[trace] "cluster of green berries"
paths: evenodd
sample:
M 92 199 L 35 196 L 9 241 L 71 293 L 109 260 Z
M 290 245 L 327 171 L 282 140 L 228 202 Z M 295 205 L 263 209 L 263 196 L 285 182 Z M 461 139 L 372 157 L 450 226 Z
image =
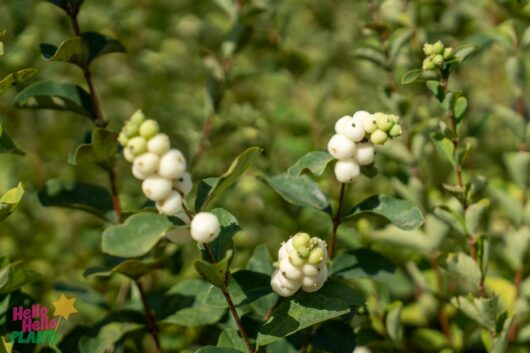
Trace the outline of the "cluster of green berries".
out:
M 328 277 L 327 259 L 328 255 L 325 241 L 317 237 L 311 237 L 306 233 L 298 233 L 282 244 L 278 252 L 278 259 L 277 268 L 273 273 L 271 279 L 271 285 L 274 291 L 281 296 L 287 297 L 293 295 L 301 288 L 306 292 L 314 292 L 319 290 L 324 284 Z
M 338 181 L 344 183 L 350 183 L 360 175 L 360 166 L 369 165 L 374 162 L 375 152 L 374 145 L 382 145 L 391 138 L 400 136 L 402 132 L 398 116 L 381 113 L 376 113 L 372 114 L 365 111 L 358 111 L 351 116 L 343 116 L 335 123 L 335 130 L 336 134 L 329 140 L 327 148 L 329 153 L 338 160 L 335 166 L 335 174 Z
M 168 135 L 160 132 L 159 124 L 154 119 L 146 119 L 142 111 L 136 111 L 125 124 L 117 139 L 123 147 L 123 153 L 126 160 L 132 163 L 132 173 L 137 179 L 142 180 L 142 190 L 146 197 L 154 202 L 159 213 L 169 216 L 175 216 L 190 225 L 190 232 L 174 231 L 166 234 L 169 239 L 178 243 L 183 243 L 192 238 L 198 242 L 204 243 L 214 240 L 220 234 L 220 226 L 218 218 L 212 213 L 204 212 L 197 214 L 191 221 L 184 211 L 185 198 L 191 191 L 193 187 L 191 175 L 187 171 L 187 162 L 182 152 L 177 149 L 172 149 Z
M 423 70 L 432 70 L 443 69 L 445 66 L 447 61 L 454 57 L 453 48 L 449 47 L 445 47 L 441 40 L 434 43 L 424 43 L 423 50 L 426 57 L 423 62 L 422 66 Z

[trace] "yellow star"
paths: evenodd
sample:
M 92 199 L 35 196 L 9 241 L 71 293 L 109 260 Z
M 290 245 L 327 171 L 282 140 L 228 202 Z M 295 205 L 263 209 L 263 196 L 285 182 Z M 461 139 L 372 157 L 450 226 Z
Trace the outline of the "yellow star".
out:
M 74 298 L 69 299 L 63 295 L 65 294 L 61 294 L 60 298 L 56 301 L 52 302 L 52 303 L 55 307 L 55 311 L 53 316 L 60 316 L 65 319 L 68 320 L 70 315 L 78 312 L 74 305 L 76 299 Z

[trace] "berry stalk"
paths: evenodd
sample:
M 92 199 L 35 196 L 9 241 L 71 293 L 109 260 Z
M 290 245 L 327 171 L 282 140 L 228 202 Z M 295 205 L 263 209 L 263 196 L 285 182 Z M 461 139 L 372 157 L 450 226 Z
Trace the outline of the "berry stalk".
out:
M 338 208 L 336 213 L 332 220 L 333 222 L 333 226 L 330 243 L 329 254 L 330 259 L 332 259 L 334 255 L 335 251 L 337 233 L 338 229 L 341 224 L 342 220 L 341 216 L 345 193 L 346 185 L 345 183 L 341 183 Z
M 159 330 L 156 319 L 152 313 L 146 296 L 145 291 L 142 284 L 140 280 L 136 280 L 135 282 L 139 291 L 144 311 L 144 314 L 146 318 L 147 324 L 148 329 L 156 345 L 157 353 L 163 353 L 160 342 L 159 336 L 158 334 Z

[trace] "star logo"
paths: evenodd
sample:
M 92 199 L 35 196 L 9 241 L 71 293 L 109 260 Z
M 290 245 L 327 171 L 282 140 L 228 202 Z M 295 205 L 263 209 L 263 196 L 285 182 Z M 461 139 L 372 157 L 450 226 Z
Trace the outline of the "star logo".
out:
M 74 298 L 68 298 L 63 294 L 61 294 L 60 298 L 56 301 L 52 302 L 52 303 L 55 307 L 55 311 L 53 316 L 59 316 L 64 319 L 68 320 L 70 315 L 78 312 L 74 305 L 76 299 Z

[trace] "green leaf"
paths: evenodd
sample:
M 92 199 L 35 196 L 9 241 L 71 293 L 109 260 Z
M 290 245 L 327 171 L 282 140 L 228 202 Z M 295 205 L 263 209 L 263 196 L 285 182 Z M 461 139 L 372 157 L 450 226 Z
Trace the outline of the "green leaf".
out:
M 454 146 L 451 140 L 440 133 L 431 133 L 431 139 L 434 145 L 442 157 L 444 157 L 453 167 L 456 165 L 456 161 L 454 157 L 455 149 L 454 151 Z
M 471 205 L 466 209 L 465 214 L 465 221 L 468 234 L 474 235 L 478 231 L 480 224 L 483 219 L 486 212 L 489 207 L 490 203 L 488 199 L 481 199 L 481 200 Z
M 493 185 L 488 185 L 488 192 L 492 199 L 497 203 L 499 207 L 498 209 L 504 211 L 506 216 L 510 217 L 517 226 L 522 221 L 523 215 L 523 209 L 522 211 L 520 200 L 512 195 L 506 191 Z
M 422 351 L 426 351 L 430 352 L 434 351 L 438 351 L 446 347 L 449 347 L 449 343 L 446 336 L 441 332 L 437 330 L 425 328 L 421 328 L 414 331 L 411 338 L 417 348 L 418 346 Z
M 482 276 L 480 268 L 475 260 L 465 253 L 459 252 L 449 254 L 445 260 L 444 265 L 450 273 L 454 275 L 461 285 L 465 288 L 471 290 L 475 293 L 478 293 L 479 286 Z
M 434 209 L 434 214 L 435 216 L 449 225 L 462 236 L 467 236 L 466 227 L 466 223 L 464 218 L 462 215 L 446 206 L 439 206 Z
M 403 304 L 399 301 L 391 304 L 388 309 L 388 313 L 385 319 L 386 330 L 390 338 L 395 344 L 399 344 L 402 340 L 403 336 L 403 327 L 400 320 Z
M 92 267 L 88 268 L 83 272 L 83 276 L 87 277 L 94 276 L 101 276 L 105 277 L 110 276 L 115 273 L 119 273 L 124 275 L 132 279 L 137 279 L 151 272 L 160 267 L 159 261 L 153 260 L 146 260 L 130 259 L 122 262 L 116 266 L 112 268 L 104 267 Z
M 144 326 L 135 323 L 113 322 L 102 327 L 97 336 L 93 337 L 84 336 L 79 341 L 78 347 L 80 353 L 105 353 L 110 346 L 121 339 L 124 335 L 140 329 Z
M 126 52 L 126 49 L 121 42 L 109 36 L 100 33 L 94 32 L 85 32 L 81 34 L 81 36 L 87 44 L 88 48 L 88 62 L 90 63 L 95 59 L 104 55 L 114 53 L 121 53 Z
M 230 250 L 226 253 L 225 259 L 213 264 L 209 262 L 202 260 L 197 260 L 194 262 L 194 266 L 199 274 L 208 282 L 219 288 L 224 288 L 229 282 L 229 277 L 230 275 L 229 268 L 232 260 L 233 252 L 234 251 Z
M 426 71 L 419 69 L 413 69 L 415 70 L 411 70 L 404 74 L 401 80 L 402 85 L 403 84 L 409 84 L 423 82 L 431 80 L 439 80 L 440 78 L 438 72 L 434 71 Z
M 38 70 L 31 68 L 23 69 L 8 75 L 1 80 L 0 81 L 0 96 L 4 93 L 10 88 L 30 78 L 36 74 Z
M 504 323 L 503 328 L 500 334 L 494 339 L 492 348 L 490 352 L 491 353 L 506 353 L 508 348 L 508 339 L 510 331 L 514 319 L 515 318 L 511 317 L 504 321 Z
M 459 96 L 455 101 L 453 110 L 454 116 L 457 119 L 461 119 L 466 110 L 467 110 L 468 104 L 467 98 L 463 96 Z
M 206 180 L 203 180 L 199 186 L 195 203 L 195 209 L 198 211 L 205 208 L 232 185 L 236 182 L 238 178 L 244 174 L 251 166 L 263 150 L 261 147 L 251 147 L 236 157 L 226 172 L 218 178 L 210 178 Z
M 205 346 L 196 351 L 195 353 L 242 353 L 241 351 L 236 349 L 230 348 L 223 348 L 212 346 Z
M 165 296 L 167 300 L 173 301 L 181 308 L 161 321 L 161 322 L 190 327 L 194 327 L 215 324 L 221 319 L 226 311 L 225 307 L 217 307 L 209 305 L 206 301 L 208 295 L 211 288 L 210 284 L 204 281 L 197 279 L 185 279 L 180 281 L 167 292 Z M 188 300 L 193 300 L 192 304 Z
M 511 178 L 520 188 L 524 189 L 530 187 L 530 152 L 515 152 L 509 153 L 504 156 L 504 160 Z
M 247 269 L 251 271 L 262 273 L 269 275 L 273 272 L 273 260 L 269 252 L 266 244 L 259 244 L 254 250 L 251 257 L 247 263 Z
M 0 198 L 0 222 L 4 220 L 11 214 L 12 214 L 22 199 L 24 193 L 24 189 L 21 181 L 16 187 L 9 190 L 4 194 Z
M 499 105 L 495 105 L 493 109 L 494 118 L 500 119 L 506 127 L 510 129 L 512 133 L 516 135 L 519 139 L 523 139 L 525 132 L 525 122 L 523 117 L 522 117 L 513 110 L 503 106 Z
M 397 58 L 400 51 L 403 47 L 409 41 L 413 34 L 413 30 L 409 28 L 399 28 L 393 32 L 389 39 L 390 46 L 389 49 L 389 59 L 390 63 L 395 63 Z
M 95 112 L 90 95 L 84 89 L 77 85 L 52 81 L 42 81 L 33 84 L 27 87 L 19 93 L 15 98 L 15 106 L 19 108 L 42 109 L 47 109 L 63 111 L 71 111 L 89 118 L 95 121 Z
M 352 327 L 344 322 L 337 320 L 330 320 L 321 324 L 318 328 L 315 333 L 310 336 L 310 344 L 320 352 L 341 353 L 351 353 L 355 351 L 356 344 L 356 340 L 354 336 Z M 285 353 L 290 352 L 289 347 L 285 347 L 287 350 L 272 352 L 277 353 Z M 295 350 L 293 353 L 298 351 Z
M 226 253 L 228 249 L 232 247 L 232 239 L 235 234 L 241 229 L 236 218 L 232 214 L 225 210 L 221 208 L 216 208 L 211 211 L 219 220 L 221 227 L 221 231 L 218 237 L 214 241 L 207 243 L 216 261 L 219 261 L 224 258 Z M 208 260 L 209 256 L 207 252 L 203 249 L 203 259 Z
M 15 291 L 19 289 L 28 284 L 36 282 L 40 277 L 39 273 L 25 269 L 22 262 L 15 262 L 1 268 L 0 269 L 0 295 L 4 295 Z
M 479 47 L 474 45 L 467 45 L 456 48 L 453 53 L 454 57 L 460 62 L 462 62 L 473 55 L 478 52 Z
M 0 122 L 0 154 L 5 153 L 9 153 L 19 155 L 24 155 L 24 153 L 20 150 L 17 147 L 8 135 L 3 131 L 2 125 Z
M 430 80 L 426 81 L 426 87 L 430 90 L 440 103 L 443 102 L 444 98 L 445 95 L 442 87 L 440 82 L 436 80 Z
M 6 342 L 4 337 L 0 337 L 0 353 L 12 353 L 13 345 L 13 343 L 10 343 Z
M 362 248 L 340 253 L 332 262 L 331 275 L 338 277 L 347 279 L 356 278 L 368 278 L 382 281 L 393 277 L 393 273 L 396 271 L 394 264 L 386 257 L 368 248 Z
M 217 344 L 217 347 L 222 348 L 231 348 L 236 349 L 242 352 L 247 352 L 245 341 L 241 337 L 236 329 L 229 327 L 223 327 L 223 330 L 219 336 Z
M 388 66 L 385 56 L 381 51 L 375 48 L 371 47 L 362 47 L 364 48 L 359 48 L 354 51 L 354 56 L 371 62 L 382 68 L 386 69 Z
M 283 300 L 280 304 L 273 312 L 271 317 L 259 330 L 257 341 L 257 346 L 263 346 L 311 326 L 349 313 L 357 306 L 363 304 L 364 300 L 357 293 L 341 280 L 330 278 L 320 290 L 314 293 L 307 293 L 300 291 L 292 297 Z
M 57 179 L 49 179 L 44 188 L 38 192 L 39 200 L 44 207 L 59 207 L 82 210 L 92 214 L 102 219 L 109 221 L 114 217 L 114 211 L 112 197 L 107 190 L 99 186 L 91 184 L 65 181 Z
M 281 174 L 273 177 L 260 177 L 260 179 L 264 181 L 276 191 L 286 201 L 293 204 L 304 207 L 311 207 L 331 214 L 331 208 L 328 200 L 316 182 L 304 175 L 302 176 L 295 177 L 288 174 Z
M 309 172 L 317 176 L 321 176 L 324 172 L 327 166 L 334 158 L 327 152 L 319 151 L 313 151 L 308 153 L 302 157 L 293 165 L 288 169 L 287 173 L 292 176 L 296 177 Z
M 250 303 L 273 292 L 270 283 L 270 275 L 247 270 L 239 270 L 231 275 L 231 279 L 229 284 L 228 289 L 232 297 L 233 303 L 237 306 Z M 207 301 L 210 305 L 225 307 L 227 305 L 221 290 L 213 288 L 211 289 Z
M 111 169 L 115 162 L 117 151 L 117 134 L 106 129 L 96 128 L 92 134 L 92 141 L 87 144 L 83 144 L 79 146 L 70 162 L 75 165 L 91 163 L 95 163 L 106 169 Z
M 129 258 L 142 256 L 148 253 L 158 242 L 164 235 L 168 228 L 172 227 L 172 223 L 167 216 L 149 212 L 141 212 L 133 215 L 126 220 L 124 224 L 117 225 L 109 227 L 103 232 L 102 239 L 102 251 L 108 254 L 115 256 Z
M 413 230 L 421 226 L 424 221 L 423 213 L 412 203 L 410 201 L 398 199 L 385 195 L 375 195 L 366 199 L 351 209 L 344 217 L 356 219 L 362 217 L 370 216 L 383 221 L 383 222 L 392 224 L 403 230 Z
M 497 316 L 500 312 L 498 297 L 494 296 L 490 298 L 479 298 L 459 296 L 451 300 L 452 304 L 459 308 L 465 315 L 474 320 L 480 325 L 492 332 L 495 332 Z

